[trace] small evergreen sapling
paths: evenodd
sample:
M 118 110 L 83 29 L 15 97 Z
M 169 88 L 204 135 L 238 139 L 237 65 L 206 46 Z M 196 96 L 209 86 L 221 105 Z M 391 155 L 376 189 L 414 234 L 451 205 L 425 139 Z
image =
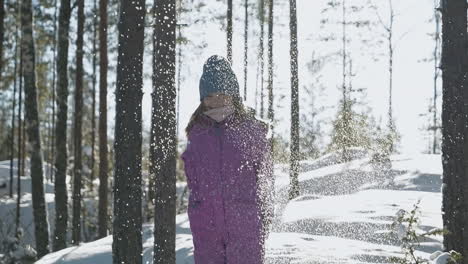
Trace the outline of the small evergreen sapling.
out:
M 430 260 L 416 256 L 416 250 L 420 245 L 421 239 L 424 239 L 430 236 L 441 235 L 450 232 L 444 228 L 436 228 L 426 232 L 420 233 L 416 230 L 420 223 L 419 215 L 420 213 L 419 208 L 420 199 L 413 205 L 413 209 L 409 212 L 401 208 L 396 214 L 398 218 L 392 223 L 391 227 L 392 229 L 391 234 L 395 235 L 401 240 L 401 247 L 405 257 L 397 257 L 393 256 L 389 258 L 392 263 L 411 264 L 438 264 L 442 262 L 435 260 L 436 257 L 433 253 Z M 444 263 L 451 264 L 461 263 L 461 254 L 455 251 L 450 251 L 446 262 Z
M 33 248 L 28 244 L 24 244 L 21 240 L 23 236 L 24 232 L 22 228 L 19 228 L 17 233 L 15 237 L 10 236 L 3 241 L 3 249 L 6 251 L 4 255 L 0 255 L 0 264 L 23 264 L 34 263 L 37 257 L 37 253 L 34 248 Z

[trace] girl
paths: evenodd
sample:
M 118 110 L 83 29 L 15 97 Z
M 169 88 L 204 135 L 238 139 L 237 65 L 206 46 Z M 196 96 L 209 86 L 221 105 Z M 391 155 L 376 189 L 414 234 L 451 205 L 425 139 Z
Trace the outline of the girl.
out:
M 239 85 L 228 61 L 222 57 L 216 55 L 209 58 L 204 65 L 199 87 L 200 97 L 200 104 L 193 114 L 186 129 L 188 144 L 181 157 L 184 161 L 184 167 L 190 192 L 187 212 L 193 237 L 195 264 L 263 264 L 265 248 L 264 243 L 269 233 L 273 212 L 274 180 L 272 170 L 272 159 L 268 134 L 268 126 L 266 122 L 256 119 L 253 113 L 244 107 L 239 92 Z

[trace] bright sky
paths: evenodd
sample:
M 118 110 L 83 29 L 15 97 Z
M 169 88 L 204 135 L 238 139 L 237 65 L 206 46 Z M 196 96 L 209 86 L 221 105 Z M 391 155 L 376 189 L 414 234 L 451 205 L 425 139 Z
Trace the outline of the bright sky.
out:
M 433 62 L 419 62 L 423 59 L 431 58 L 434 46 L 434 42 L 428 34 L 434 32 L 435 26 L 429 21 L 433 12 L 433 0 L 393 0 L 397 15 L 394 27 L 395 40 L 405 34 L 398 43 L 395 51 L 394 66 L 393 106 L 397 129 L 402 133 L 401 152 L 422 152 L 427 148 L 428 140 L 420 129 L 426 120 L 419 115 L 427 112 L 428 104 L 433 92 Z M 197 45 L 203 40 L 207 43 L 204 48 L 195 51 L 184 49 L 183 53 L 191 55 L 183 62 L 182 69 L 181 99 L 179 138 L 185 140 L 184 129 L 191 114 L 199 104 L 198 81 L 201 75 L 203 63 L 212 54 L 226 55 L 226 34 L 218 23 L 214 21 L 203 26 L 191 26 L 182 32 Z M 385 125 L 388 106 L 388 70 L 387 43 L 383 42 L 379 48 L 383 53 L 377 62 L 372 62 L 366 54 L 376 49 L 367 51 L 364 45 L 353 45 L 349 53 L 353 56 L 353 63 L 358 71 L 352 87 L 367 87 L 367 101 L 377 121 L 380 116 Z M 289 133 L 290 99 L 289 28 L 289 9 L 287 3 L 281 3 L 276 6 L 274 45 L 275 76 L 274 83 L 275 93 L 286 95 L 281 102 L 282 108 L 276 110 L 277 117 L 281 119 L 278 130 L 288 138 Z M 325 52 L 323 45 L 317 41 L 318 35 L 327 33 L 319 30 L 319 22 L 322 17 L 320 13 L 324 1 L 297 0 L 298 10 L 299 66 L 300 86 L 309 85 L 312 80 L 306 65 L 311 60 L 313 51 L 320 56 Z M 322 72 L 323 77 L 322 82 L 326 87 L 324 95 L 319 100 L 324 106 L 336 106 L 340 97 L 339 86 L 342 80 L 341 65 L 337 62 L 331 62 Z M 235 11 L 234 32 L 234 68 L 243 93 L 243 12 L 239 5 Z M 253 30 L 258 28 L 257 20 L 251 17 L 248 87 L 248 105 L 254 106 L 255 83 L 256 79 L 258 38 Z M 145 80 L 144 89 L 143 115 L 145 128 L 150 126 L 151 103 L 151 78 Z M 224 2 L 212 1 L 209 9 L 220 14 L 225 12 Z M 381 6 L 380 13 L 385 22 L 388 16 L 387 1 L 380 1 Z M 146 73 L 151 73 L 150 54 L 144 56 L 149 59 L 144 69 Z M 375 12 L 367 12 L 362 16 L 371 19 L 376 19 Z M 328 119 L 334 117 L 334 110 L 321 118 Z M 341 42 L 335 42 L 337 52 L 340 48 Z M 336 30 L 337 37 L 341 38 L 341 30 Z M 194 19 L 197 14 L 190 14 L 190 19 Z M 180 24 L 189 18 L 181 18 Z M 300 96 L 305 96 L 304 92 L 300 90 Z M 301 111 L 305 111 L 304 106 L 300 106 Z M 113 116 L 113 111 L 109 114 Z

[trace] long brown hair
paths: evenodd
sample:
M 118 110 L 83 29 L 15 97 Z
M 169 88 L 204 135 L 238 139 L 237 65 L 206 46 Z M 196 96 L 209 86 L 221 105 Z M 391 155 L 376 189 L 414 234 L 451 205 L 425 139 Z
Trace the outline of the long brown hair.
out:
M 233 113 L 237 118 L 244 119 L 255 119 L 255 115 L 254 111 L 250 107 L 246 107 L 243 103 L 241 98 L 237 96 L 233 96 L 232 99 L 233 105 L 235 109 L 234 113 Z M 189 133 L 194 124 L 198 122 L 201 114 L 206 111 L 210 109 L 206 107 L 202 100 L 192 115 L 185 130 L 187 137 Z

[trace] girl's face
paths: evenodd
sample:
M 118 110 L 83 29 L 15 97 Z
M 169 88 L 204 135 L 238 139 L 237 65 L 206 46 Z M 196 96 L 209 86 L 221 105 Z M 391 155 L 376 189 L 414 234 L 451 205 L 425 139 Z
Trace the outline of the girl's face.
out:
M 214 93 L 207 96 L 203 99 L 203 102 L 206 107 L 210 109 L 222 107 L 233 104 L 232 103 L 232 97 L 229 95 L 228 95 L 221 93 Z

